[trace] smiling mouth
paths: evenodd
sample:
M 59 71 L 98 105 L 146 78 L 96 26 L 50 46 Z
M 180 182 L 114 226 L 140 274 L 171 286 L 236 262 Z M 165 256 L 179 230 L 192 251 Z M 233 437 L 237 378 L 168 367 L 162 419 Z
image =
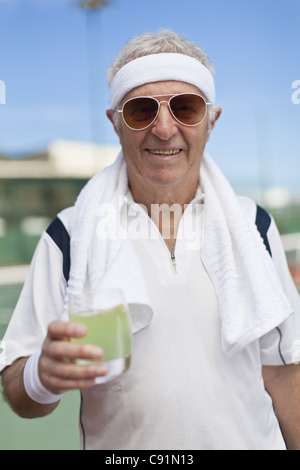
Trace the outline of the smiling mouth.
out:
M 181 152 L 181 149 L 165 149 L 167 150 L 159 149 L 147 149 L 148 152 L 153 155 L 162 156 L 171 156 L 176 155 Z

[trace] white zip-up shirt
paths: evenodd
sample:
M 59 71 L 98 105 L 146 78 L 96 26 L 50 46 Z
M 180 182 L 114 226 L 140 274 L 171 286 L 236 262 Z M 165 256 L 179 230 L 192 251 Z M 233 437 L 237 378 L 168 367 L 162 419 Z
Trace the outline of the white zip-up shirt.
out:
M 134 334 L 132 361 L 130 370 L 110 382 L 98 385 L 82 392 L 80 423 L 82 448 L 91 449 L 129 450 L 256 449 L 285 449 L 285 445 L 269 394 L 265 391 L 261 373 L 262 364 L 279 365 L 292 362 L 293 342 L 300 338 L 300 306 L 299 297 L 289 273 L 274 220 L 267 232 L 274 260 L 286 293 L 297 313 L 259 340 L 254 342 L 230 359 L 224 355 L 221 343 L 221 327 L 217 297 L 212 283 L 201 261 L 201 249 L 203 237 L 203 197 L 199 192 L 181 217 L 175 250 L 172 256 L 152 220 L 145 214 L 145 222 L 154 235 L 151 239 L 137 236 L 138 230 L 128 229 L 139 256 L 154 311 L 154 318 L 148 326 Z M 30 355 L 40 347 L 46 334 L 48 324 L 62 315 L 66 283 L 63 273 L 63 254 L 49 234 L 44 233 L 33 260 L 31 271 L 4 340 L 4 353 L 0 354 L 1 369 L 19 357 Z M 242 202 L 255 220 L 256 204 L 243 197 Z M 67 234 L 70 208 L 59 215 Z M 128 205 L 122 208 L 134 217 L 135 203 L 129 200 Z

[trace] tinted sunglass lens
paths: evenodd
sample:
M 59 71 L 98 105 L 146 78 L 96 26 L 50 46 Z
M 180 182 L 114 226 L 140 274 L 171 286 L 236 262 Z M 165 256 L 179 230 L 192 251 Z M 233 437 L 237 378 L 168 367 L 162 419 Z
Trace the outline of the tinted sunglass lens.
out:
M 158 108 L 158 104 L 155 99 L 149 98 L 145 98 L 137 98 L 130 100 L 124 105 L 123 112 L 123 116 L 126 123 L 130 128 L 138 130 L 147 127 L 154 120 L 157 113 Z
M 172 112 L 178 121 L 186 125 L 195 125 L 201 122 L 205 115 L 206 109 L 206 104 L 204 100 L 201 96 L 197 95 L 189 94 L 185 94 L 181 95 L 175 96 L 170 100 L 170 105 Z

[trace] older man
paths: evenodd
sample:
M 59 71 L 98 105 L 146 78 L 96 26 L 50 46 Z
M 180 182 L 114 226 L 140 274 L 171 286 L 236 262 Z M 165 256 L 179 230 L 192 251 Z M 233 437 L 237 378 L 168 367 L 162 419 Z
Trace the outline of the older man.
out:
M 29 276 L 3 342 L 3 352 L 0 356 L 4 394 L 14 410 L 21 416 L 30 418 L 49 414 L 55 409 L 64 393 L 72 389 L 81 389 L 81 427 L 82 447 L 88 449 L 278 449 L 300 448 L 299 415 L 299 369 L 294 363 L 293 347 L 299 338 L 300 301 L 289 273 L 274 221 L 251 200 L 236 195 L 204 148 L 222 109 L 214 107 L 215 91 L 212 67 L 206 55 L 198 46 L 169 31 L 134 38 L 121 52 L 109 71 L 112 98 L 111 109 L 106 112 L 119 137 L 122 151 L 114 164 L 89 182 L 73 208 L 63 211 L 43 236 L 37 249 Z M 69 294 L 83 289 L 88 283 L 93 290 L 108 285 L 122 288 L 130 307 L 133 324 L 133 355 L 130 369 L 112 380 L 107 379 L 108 367 L 100 361 L 87 365 L 77 365 L 76 358 L 101 359 L 103 352 L 100 347 L 68 341 L 86 336 L 86 328 L 79 324 L 62 321 Z M 101 207 L 109 205 L 114 218 L 105 241 L 101 236 Z M 126 231 L 127 237 L 117 237 L 117 224 Z

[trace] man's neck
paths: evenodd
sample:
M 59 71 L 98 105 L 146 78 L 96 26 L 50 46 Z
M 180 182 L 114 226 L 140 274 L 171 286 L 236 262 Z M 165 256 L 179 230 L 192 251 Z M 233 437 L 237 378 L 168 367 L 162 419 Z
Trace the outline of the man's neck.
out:
M 149 214 L 151 210 L 151 205 L 156 204 L 160 205 L 165 204 L 169 205 L 178 204 L 184 208 L 185 205 L 189 204 L 194 197 L 198 187 L 199 179 L 198 175 L 192 182 L 191 178 L 187 183 L 184 184 L 180 181 L 173 184 L 160 185 L 153 184 L 145 180 L 138 181 L 136 178 L 132 184 L 129 177 L 129 185 L 133 199 L 137 204 L 142 204 L 147 207 Z
M 141 204 L 147 208 L 148 215 L 157 226 L 163 238 L 171 253 L 174 253 L 178 226 L 186 205 L 190 203 L 193 199 L 197 190 L 198 184 L 198 180 L 186 186 L 180 185 L 168 185 L 164 187 L 160 186 L 153 186 L 149 187 L 144 183 L 142 187 L 136 184 L 132 187 L 130 186 L 132 197 L 136 203 Z

